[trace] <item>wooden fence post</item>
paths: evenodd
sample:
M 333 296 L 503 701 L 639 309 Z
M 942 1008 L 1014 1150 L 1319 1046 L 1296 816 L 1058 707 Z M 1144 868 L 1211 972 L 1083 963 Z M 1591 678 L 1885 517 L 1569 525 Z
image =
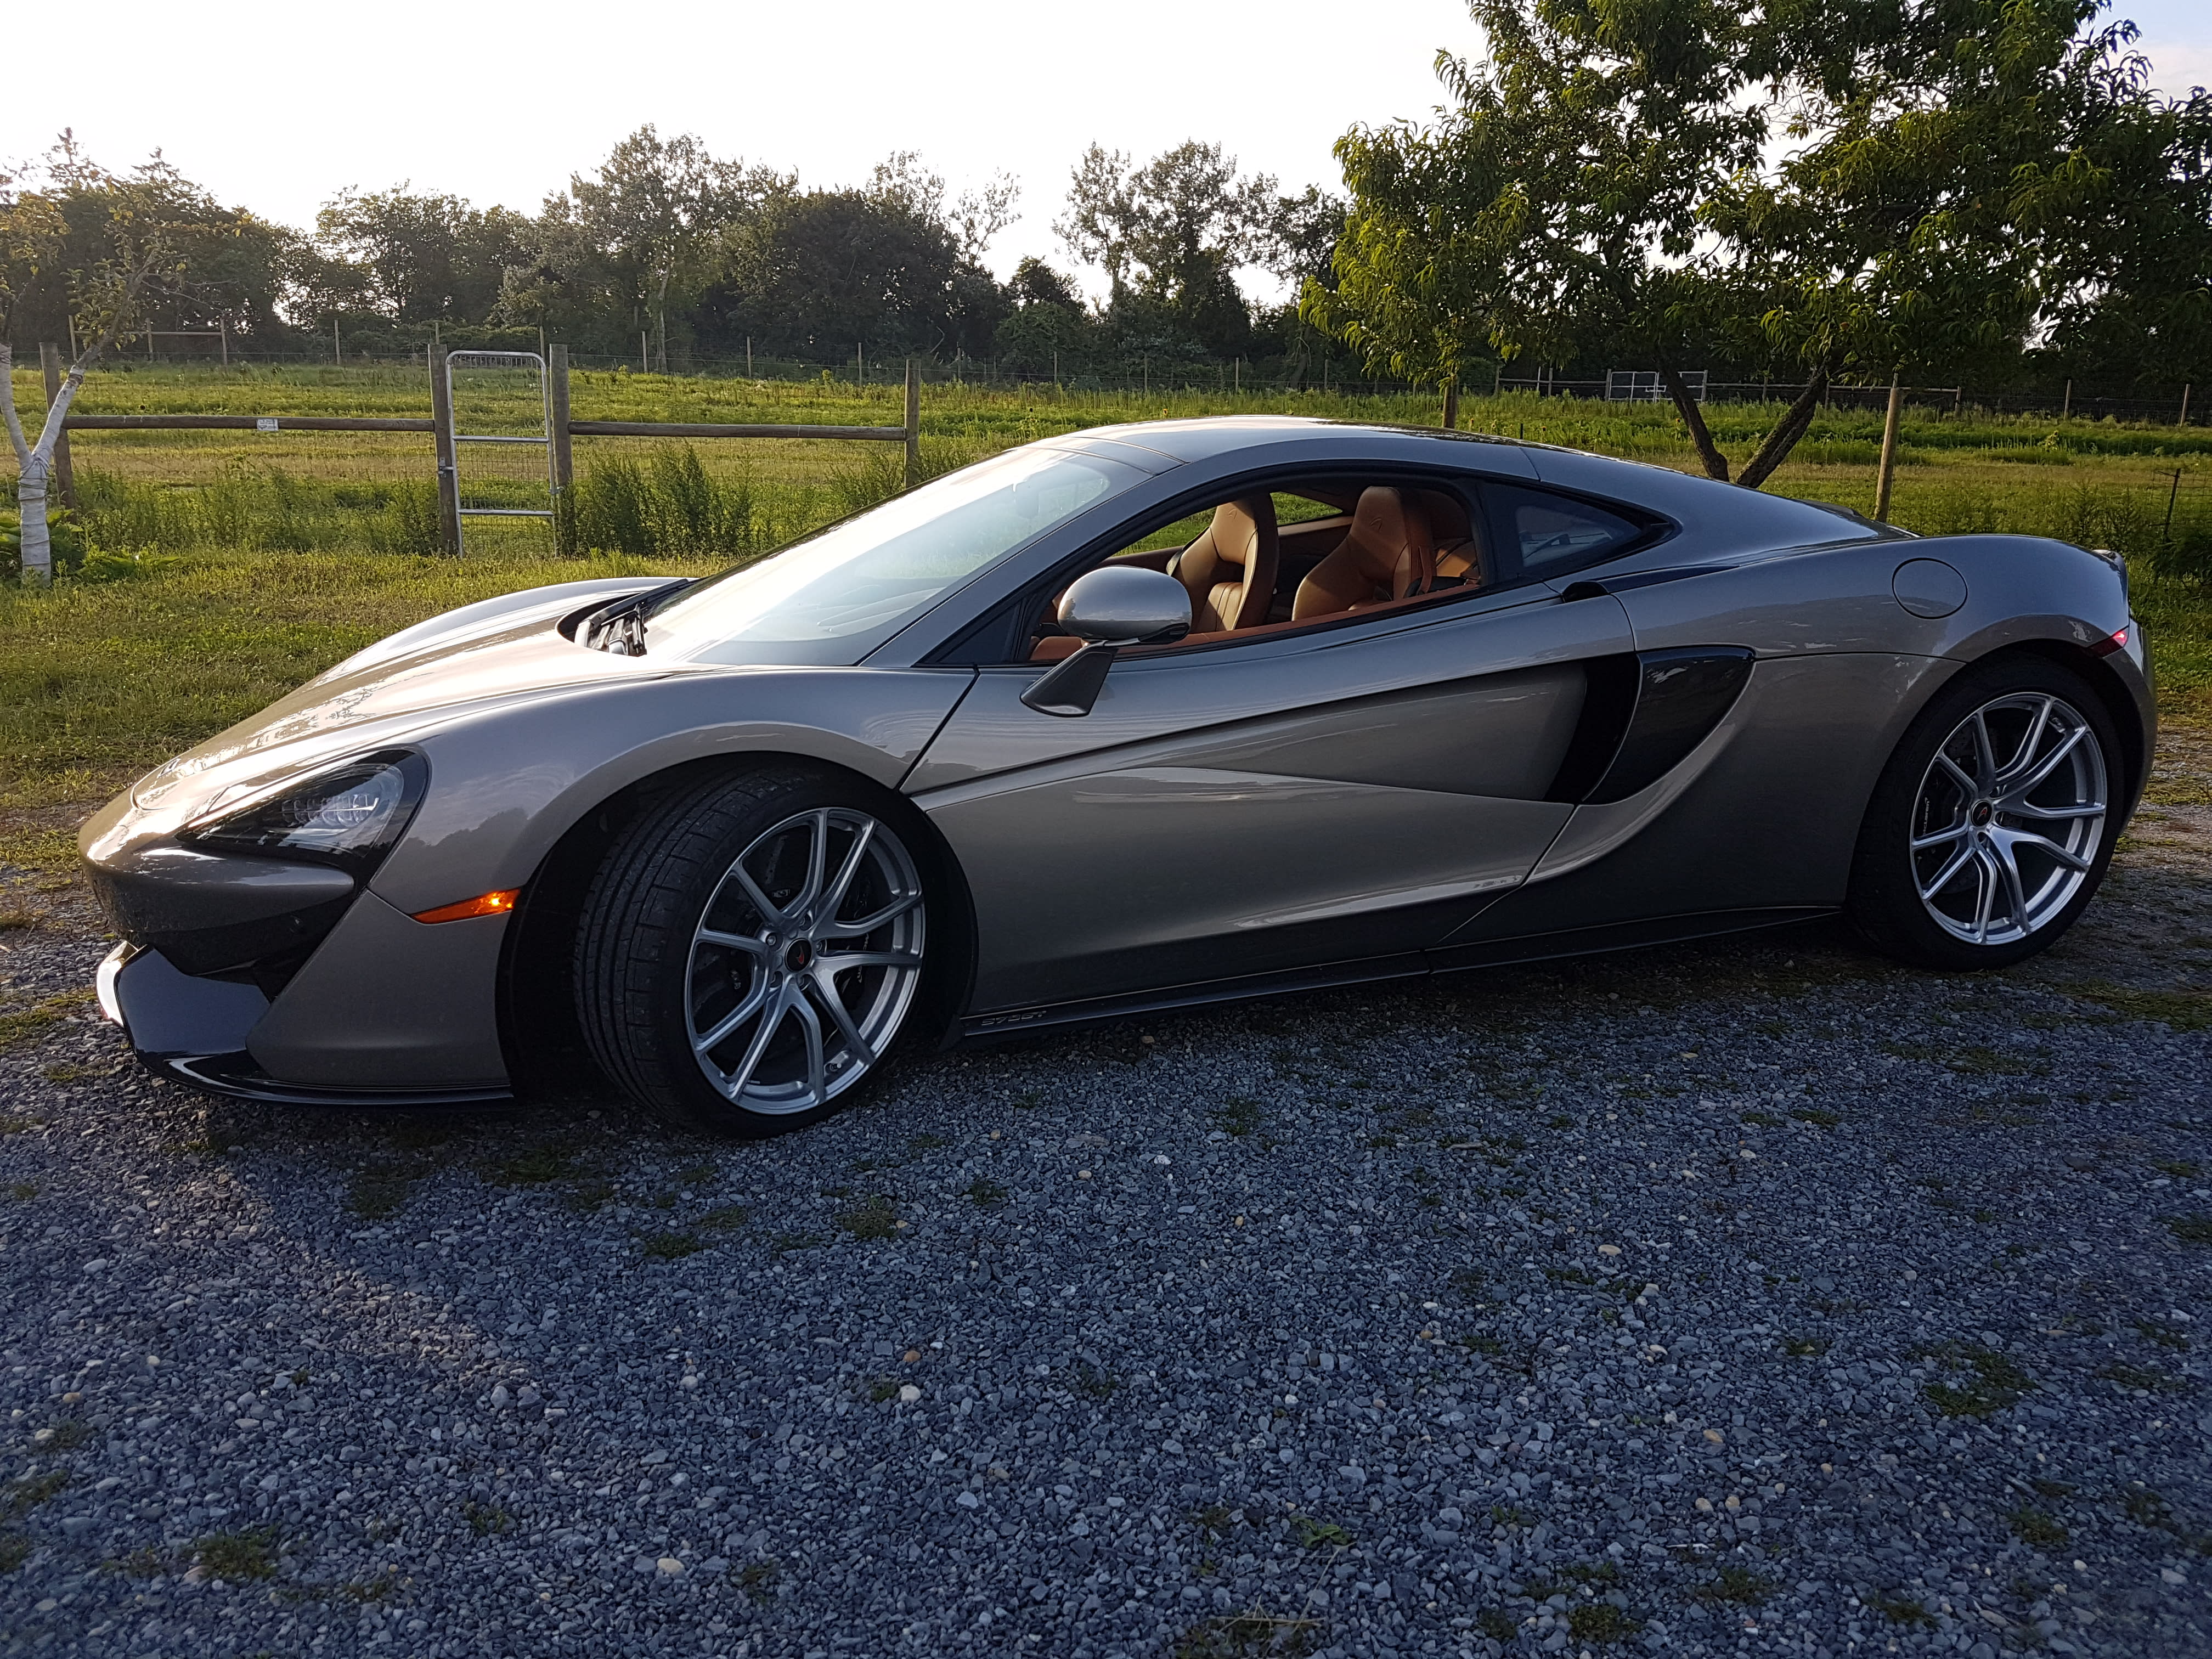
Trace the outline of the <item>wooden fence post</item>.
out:
M 454 440 L 454 421 L 447 376 L 447 348 L 434 343 L 428 351 L 441 538 L 447 553 L 458 556 L 462 550 L 456 443 Z
M 57 436 L 52 453 L 53 474 L 64 509 L 76 510 L 79 505 L 75 484 L 69 438 L 65 429 Z M 60 352 L 52 343 L 42 343 L 40 349 L 47 409 L 51 410 L 59 393 L 62 380 Z
M 1893 480 L 1897 444 L 1901 414 L 1902 390 L 1899 377 L 1894 374 L 1889 393 L 1879 463 L 1876 494 L 1873 518 L 1885 521 L 1889 509 Z
M 1441 425 L 1444 430 L 1456 430 L 1459 422 L 1459 385 L 1455 376 L 1445 384 Z
M 2188 425 L 2191 386 L 2185 382 L 2182 393 L 2179 413 L 2177 422 L 2177 425 L 2185 426 Z
M 573 478 L 568 349 L 564 343 L 550 345 L 547 355 L 547 424 L 550 444 L 556 549 L 564 556 L 574 556 L 576 539 L 571 494 Z
M 921 481 L 920 425 L 920 386 L 917 365 L 910 356 L 906 362 L 904 397 L 904 484 L 910 489 Z

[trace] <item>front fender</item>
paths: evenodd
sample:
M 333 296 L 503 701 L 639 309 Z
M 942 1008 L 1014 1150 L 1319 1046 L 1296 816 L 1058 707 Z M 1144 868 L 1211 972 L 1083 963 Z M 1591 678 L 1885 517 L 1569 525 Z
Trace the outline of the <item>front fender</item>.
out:
M 736 669 L 692 672 L 489 709 L 453 722 L 418 740 L 430 764 L 431 784 L 405 837 L 376 872 L 370 890 L 408 915 L 489 891 L 526 886 L 555 843 L 587 813 L 623 788 L 672 768 L 702 760 L 750 754 L 797 757 L 836 764 L 895 790 L 973 681 L 969 669 Z

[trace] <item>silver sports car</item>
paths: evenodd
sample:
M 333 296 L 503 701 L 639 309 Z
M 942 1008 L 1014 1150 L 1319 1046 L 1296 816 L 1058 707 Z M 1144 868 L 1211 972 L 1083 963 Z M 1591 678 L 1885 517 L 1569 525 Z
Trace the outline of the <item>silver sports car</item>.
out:
M 2154 721 L 2146 653 L 2118 559 L 2054 541 L 1996 534 L 1922 538 L 1837 509 L 1540 444 L 1268 416 L 1130 424 L 1041 441 L 940 478 L 719 577 L 572 582 L 470 605 L 393 635 L 143 779 L 83 828 L 82 849 L 121 939 L 99 975 L 101 1005 L 156 1071 L 206 1090 L 265 1100 L 423 1103 L 500 1098 L 586 1050 L 614 1083 L 659 1113 L 710 1131 L 750 1135 L 816 1121 L 879 1073 L 894 1050 L 1228 999 L 1722 933 L 1843 911 L 1880 950 L 1931 969 L 2000 968 L 2047 945 L 2088 903 L 2143 781 Z

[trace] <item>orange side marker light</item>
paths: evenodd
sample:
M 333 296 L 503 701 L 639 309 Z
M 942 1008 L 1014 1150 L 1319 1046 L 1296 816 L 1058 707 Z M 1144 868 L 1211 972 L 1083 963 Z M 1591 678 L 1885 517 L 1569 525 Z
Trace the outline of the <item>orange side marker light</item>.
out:
M 520 890 L 499 890 L 449 904 L 414 914 L 413 919 L 422 923 L 438 923 L 478 916 L 504 914 L 514 908 Z

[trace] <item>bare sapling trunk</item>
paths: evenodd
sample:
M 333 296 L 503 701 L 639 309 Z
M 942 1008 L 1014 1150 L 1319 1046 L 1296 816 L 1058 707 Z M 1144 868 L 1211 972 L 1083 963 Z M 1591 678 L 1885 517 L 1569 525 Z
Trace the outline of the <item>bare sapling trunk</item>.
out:
M 16 492 L 20 517 L 21 580 L 26 586 L 47 586 L 52 579 L 52 543 L 46 512 L 47 484 L 52 474 L 54 453 L 64 430 L 65 421 L 91 368 L 122 331 L 143 284 L 155 266 L 150 257 L 131 274 L 106 325 L 76 358 L 46 412 L 40 439 L 34 446 L 27 441 L 14 398 L 12 346 L 0 339 L 0 416 L 20 471 Z
M 1758 488 L 1788 456 L 1809 428 L 1828 387 L 1829 377 L 1826 369 L 1816 370 L 1804 388 L 1738 477 L 1737 482 L 1747 488 Z
M 1682 418 L 1707 476 L 1720 482 L 1729 482 L 1729 463 L 1717 445 L 1704 418 L 1698 398 L 1692 393 L 1679 372 L 1664 363 L 1658 373 L 1679 415 Z
M 16 496 L 20 519 L 21 580 L 27 585 L 44 586 L 52 580 L 52 560 L 46 505 L 53 448 L 62 430 L 62 420 L 82 379 L 82 373 L 74 371 L 48 415 L 37 445 L 27 443 L 14 400 L 12 347 L 0 341 L 0 411 L 19 470 Z

